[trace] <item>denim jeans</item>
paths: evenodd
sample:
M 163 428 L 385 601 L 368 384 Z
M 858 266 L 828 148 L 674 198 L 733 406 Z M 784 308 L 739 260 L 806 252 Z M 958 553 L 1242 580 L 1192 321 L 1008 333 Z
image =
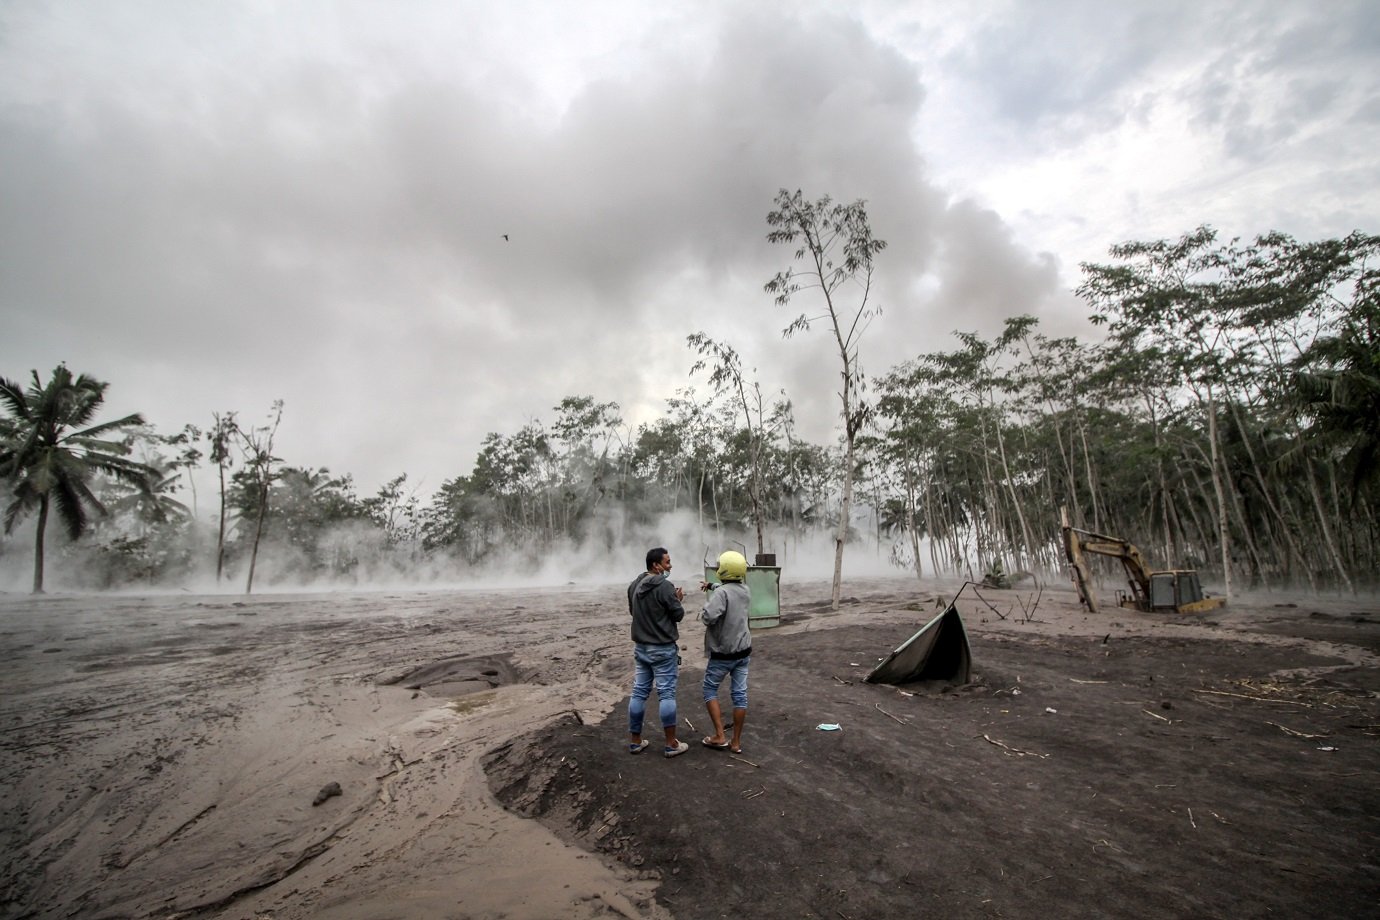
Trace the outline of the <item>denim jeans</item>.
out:
M 635 674 L 632 692 L 628 707 L 628 721 L 630 735 L 641 735 L 647 699 L 654 683 L 659 700 L 659 715 L 663 728 L 674 727 L 677 721 L 676 695 L 678 676 L 678 646 L 674 644 L 652 644 L 636 643 L 634 650 Z
M 725 677 L 731 675 L 730 691 L 734 709 L 747 709 L 747 689 L 750 655 L 741 659 L 731 661 L 727 660 L 711 659 L 707 662 L 702 687 L 704 700 L 707 702 L 717 697 L 719 687 Z

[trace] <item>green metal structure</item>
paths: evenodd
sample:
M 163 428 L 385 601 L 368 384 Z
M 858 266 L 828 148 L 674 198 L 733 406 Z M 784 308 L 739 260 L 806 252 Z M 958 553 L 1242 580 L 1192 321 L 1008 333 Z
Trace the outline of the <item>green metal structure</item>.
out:
M 749 565 L 745 581 L 751 595 L 749 611 L 749 628 L 754 629 L 770 628 L 780 625 L 780 579 L 781 567 Z M 715 566 L 704 565 L 705 581 L 713 585 L 720 583 Z

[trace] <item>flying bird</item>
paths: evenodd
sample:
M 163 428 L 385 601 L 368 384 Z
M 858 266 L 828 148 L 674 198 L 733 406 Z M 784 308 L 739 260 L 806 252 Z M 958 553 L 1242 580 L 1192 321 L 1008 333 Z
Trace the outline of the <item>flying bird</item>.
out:
M 505 233 L 506 234 L 502 234 L 502 236 L 505 241 L 509 241 L 509 235 Z

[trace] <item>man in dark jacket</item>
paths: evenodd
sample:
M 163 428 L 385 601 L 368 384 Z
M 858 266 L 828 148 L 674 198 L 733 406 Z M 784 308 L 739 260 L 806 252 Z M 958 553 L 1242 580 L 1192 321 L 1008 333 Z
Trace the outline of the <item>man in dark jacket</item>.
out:
M 628 590 L 634 648 L 635 675 L 628 711 L 630 753 L 639 754 L 649 746 L 641 737 L 647 699 L 654 683 L 659 701 L 659 714 L 665 736 L 664 756 L 673 757 L 685 752 L 689 746 L 676 738 L 677 715 L 676 696 L 679 663 L 678 626 L 684 615 L 683 589 L 673 586 L 667 577 L 672 567 L 670 554 L 663 546 L 649 550 L 646 557 L 647 570 L 631 583 Z

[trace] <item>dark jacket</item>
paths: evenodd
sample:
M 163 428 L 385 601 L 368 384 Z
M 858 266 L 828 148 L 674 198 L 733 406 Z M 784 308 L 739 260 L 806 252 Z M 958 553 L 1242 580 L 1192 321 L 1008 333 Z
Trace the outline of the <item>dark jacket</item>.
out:
M 674 586 L 661 574 L 652 575 L 643 572 L 628 587 L 629 607 L 632 618 L 632 638 L 635 643 L 664 645 L 678 643 L 678 624 L 684 616 L 684 609 L 680 601 L 676 598 Z

